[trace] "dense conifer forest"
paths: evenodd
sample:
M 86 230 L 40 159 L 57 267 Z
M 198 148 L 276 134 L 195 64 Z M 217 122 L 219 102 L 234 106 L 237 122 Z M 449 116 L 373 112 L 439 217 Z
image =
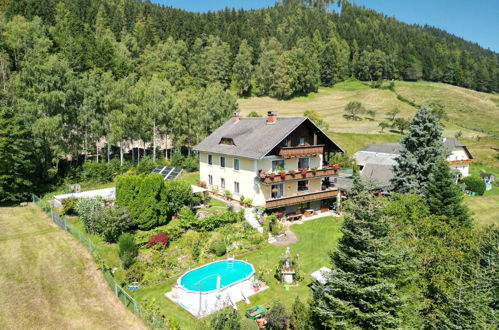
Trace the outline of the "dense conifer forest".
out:
M 154 137 L 167 134 L 176 147 L 191 147 L 216 128 L 237 108 L 236 96 L 263 95 L 284 99 L 318 90 L 319 86 L 329 86 L 349 78 L 377 82 L 394 79 L 439 81 L 487 92 L 499 91 L 498 54 L 434 28 L 405 24 L 376 12 L 341 1 L 341 11 L 326 10 L 329 1 L 283 0 L 270 8 L 255 10 L 226 10 L 199 14 L 136 0 L 5 0 L 0 3 L 0 78 L 2 141 L 10 155 L 1 162 L 4 183 L 17 192 L 53 184 L 61 175 L 60 160 L 62 156 L 95 153 L 97 142 L 103 138 L 118 149 L 129 140 L 154 141 Z M 16 193 L 0 200 L 16 200 L 21 196 Z

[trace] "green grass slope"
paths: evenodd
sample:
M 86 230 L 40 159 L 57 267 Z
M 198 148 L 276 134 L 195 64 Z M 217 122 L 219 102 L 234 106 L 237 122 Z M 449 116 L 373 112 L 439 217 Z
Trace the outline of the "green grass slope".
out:
M 143 323 L 124 307 L 114 295 L 86 249 L 71 236 L 54 225 L 39 207 L 32 205 L 28 207 L 0 208 L 0 292 L 0 329 L 116 329 L 120 328 L 131 329 L 146 329 Z
M 386 113 L 396 108 L 401 111 L 400 116 L 406 118 L 411 118 L 418 108 L 398 99 L 397 94 L 417 105 L 426 104 L 430 102 L 437 102 L 445 105 L 445 109 L 448 115 L 448 121 L 444 122 L 446 136 L 453 136 L 456 132 L 461 131 L 465 137 L 490 134 L 499 135 L 499 99 L 497 95 L 478 92 L 463 88 L 441 83 L 425 82 L 410 82 L 396 81 L 394 90 L 372 88 L 366 83 L 358 81 L 347 81 L 336 84 L 333 88 L 321 88 L 318 93 L 314 93 L 304 96 L 282 101 L 266 97 L 252 97 L 239 100 L 239 106 L 243 116 L 254 110 L 262 115 L 268 110 L 276 110 L 281 116 L 301 116 L 305 110 L 312 109 L 317 111 L 330 125 L 331 130 L 335 132 L 362 133 L 375 133 L 379 131 L 378 123 L 385 120 Z M 376 116 L 374 120 L 351 121 L 344 118 L 344 107 L 351 101 L 361 101 L 367 110 L 376 110 Z

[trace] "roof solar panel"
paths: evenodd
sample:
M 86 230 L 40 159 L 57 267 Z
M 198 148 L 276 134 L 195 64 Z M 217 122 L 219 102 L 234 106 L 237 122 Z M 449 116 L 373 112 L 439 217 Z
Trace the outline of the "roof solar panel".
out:
M 156 168 L 150 173 L 153 174 L 160 174 L 163 176 L 164 180 L 170 180 L 175 178 L 179 176 L 183 169 L 179 168 L 174 168 L 166 166 L 156 166 Z

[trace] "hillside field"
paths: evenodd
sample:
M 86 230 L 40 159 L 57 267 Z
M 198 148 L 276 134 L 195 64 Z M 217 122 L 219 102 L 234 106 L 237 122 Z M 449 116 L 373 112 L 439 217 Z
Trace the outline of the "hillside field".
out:
M 0 329 L 6 329 L 135 329 L 146 329 L 142 322 L 126 309 L 113 294 L 87 250 L 69 234 L 61 230 L 34 204 L 27 207 L 10 207 L 0 208 L 0 264 L 2 268 L 0 276 Z

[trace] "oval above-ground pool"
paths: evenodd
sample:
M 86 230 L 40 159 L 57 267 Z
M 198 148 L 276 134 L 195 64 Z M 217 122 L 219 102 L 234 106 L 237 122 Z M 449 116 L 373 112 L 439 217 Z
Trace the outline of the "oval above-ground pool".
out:
M 252 275 L 254 271 L 253 266 L 246 262 L 238 260 L 224 260 L 210 263 L 187 272 L 178 281 L 179 285 L 184 288 L 191 291 L 205 292 L 218 289 L 217 286 L 220 276 L 219 288 L 223 288 L 231 284 L 244 279 Z
M 249 303 L 248 297 L 258 292 L 258 282 L 254 280 L 255 272 L 254 267 L 249 263 L 240 260 L 228 259 L 229 260 L 216 261 L 191 270 L 182 275 L 177 281 L 171 292 L 165 294 L 171 299 L 187 310 L 192 314 L 199 317 L 208 315 L 226 306 L 234 306 L 237 302 L 243 300 Z

